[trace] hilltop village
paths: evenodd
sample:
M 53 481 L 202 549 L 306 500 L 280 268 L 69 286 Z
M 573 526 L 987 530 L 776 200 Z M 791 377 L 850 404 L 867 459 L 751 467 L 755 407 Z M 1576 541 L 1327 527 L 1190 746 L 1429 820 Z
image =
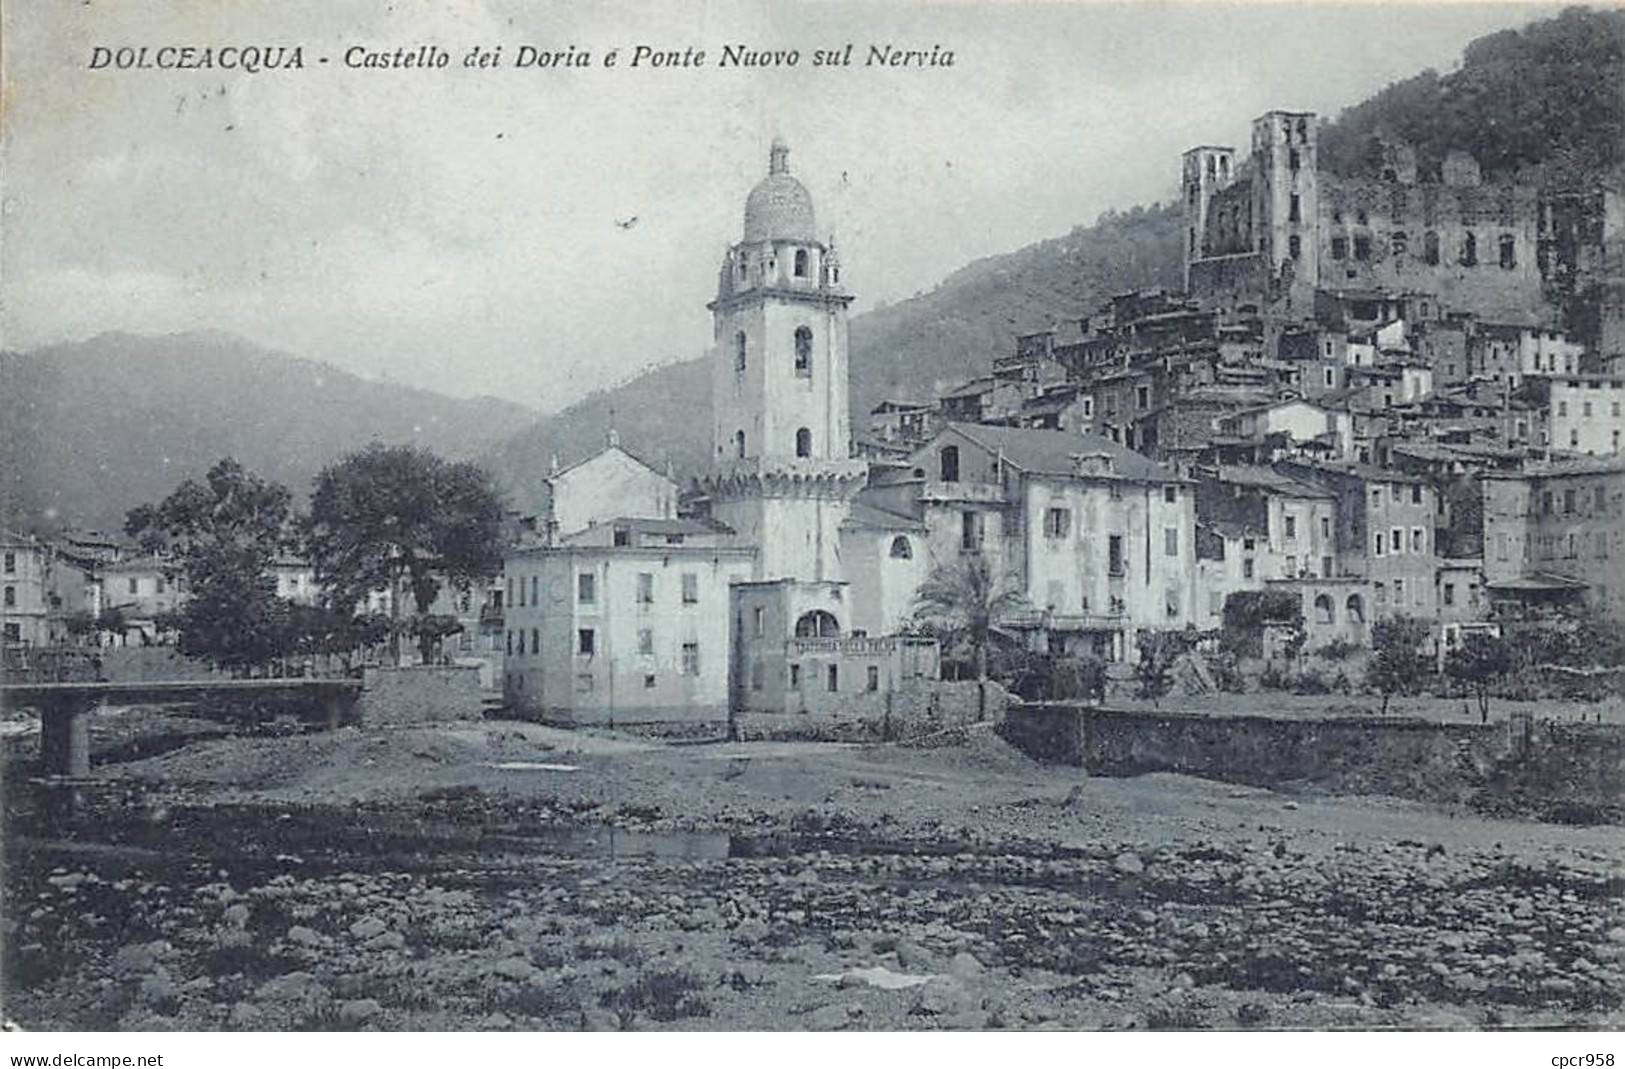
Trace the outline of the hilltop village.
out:
M 510 709 L 583 721 L 713 719 L 727 713 L 853 712 L 907 695 L 928 703 L 953 700 L 940 676 L 964 654 L 918 626 L 918 592 L 936 574 L 975 560 L 1014 607 L 997 620 L 1000 641 L 1050 655 L 1096 657 L 1127 672 L 1146 633 L 1219 629 L 1234 595 L 1269 591 L 1299 606 L 1303 646 L 1365 646 L 1377 621 L 1403 614 L 1427 622 L 1429 652 L 1443 653 L 1475 629 L 1498 635 L 1586 613 L 1625 617 L 1625 582 L 1615 580 L 1625 506 L 1622 205 L 1614 191 L 1558 192 L 1484 181 L 1474 160 L 1458 152 L 1425 176 L 1404 144 L 1383 144 L 1380 178 L 1347 180 L 1317 167 L 1315 115 L 1274 110 L 1253 121 L 1250 150 L 1201 145 L 1183 154 L 1185 292 L 1133 291 L 1058 323 L 1033 324 L 978 377 L 929 399 L 885 400 L 855 429 L 849 414 L 847 313 L 854 297 L 782 141 L 745 201 L 742 231 L 720 264 L 713 314 L 711 464 L 684 474 L 626 451 L 608 426 L 603 451 L 537 474 L 543 509 L 512 521 L 504 571 L 486 592 L 442 600 L 465 623 L 456 654 L 480 660 Z M 123 554 L 116 541 L 76 535 L 54 543 L 6 538 L 4 625 L 11 644 L 58 641 L 70 614 L 118 608 L 122 640 L 163 641 L 153 621 L 184 595 L 160 560 Z M 278 564 L 278 594 L 296 601 L 318 597 L 311 566 L 292 559 Z

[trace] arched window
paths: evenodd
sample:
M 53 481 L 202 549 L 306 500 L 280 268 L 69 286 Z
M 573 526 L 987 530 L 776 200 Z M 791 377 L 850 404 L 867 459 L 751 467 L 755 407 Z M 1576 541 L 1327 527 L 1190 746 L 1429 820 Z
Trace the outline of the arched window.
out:
M 797 430 L 795 436 L 795 456 L 804 458 L 812 456 L 812 434 L 809 428 L 803 427 Z
M 940 481 L 952 483 L 959 481 L 959 452 L 957 446 L 950 445 L 943 448 L 940 453 Z
M 1391 233 L 1391 250 L 1393 255 L 1400 256 L 1406 254 L 1408 247 L 1408 237 L 1405 231 L 1396 231 Z
M 812 373 L 812 348 L 813 338 L 811 329 L 805 326 L 795 328 L 794 336 L 795 358 L 795 372 L 798 377 L 810 377 Z
M 743 331 L 738 331 L 735 337 L 736 359 L 736 371 L 745 371 L 747 364 L 747 334 Z
M 802 249 L 798 249 L 795 253 L 794 260 L 794 275 L 799 278 L 803 278 L 807 277 L 808 271 L 808 255 L 806 250 Z
M 1464 237 L 1461 252 L 1460 263 L 1464 266 L 1473 266 L 1477 264 L 1478 260 L 1476 240 L 1476 235 L 1469 231 Z
M 1426 231 L 1424 238 L 1424 261 L 1430 265 L 1437 265 L 1440 261 L 1440 242 L 1438 233 L 1434 231 Z
M 1323 593 L 1316 596 L 1313 602 L 1317 624 L 1335 624 L 1335 612 L 1332 600 L 1329 595 Z
M 795 635 L 799 638 L 839 637 L 840 631 L 837 619 L 829 612 L 822 610 L 813 610 L 802 615 L 797 621 L 795 627 Z
M 1516 266 L 1515 239 L 1512 234 L 1502 234 L 1499 240 L 1499 264 L 1504 269 L 1511 269 Z
M 1358 594 L 1351 594 L 1346 600 L 1346 610 L 1348 621 L 1352 624 L 1358 625 L 1363 624 L 1364 609 L 1362 597 Z
M 891 559 L 908 560 L 912 559 L 912 546 L 907 536 L 898 536 L 893 539 L 890 549 L 890 555 Z
M 746 440 L 745 433 L 742 429 L 737 431 L 734 437 L 735 442 L 736 456 L 741 459 L 746 456 Z

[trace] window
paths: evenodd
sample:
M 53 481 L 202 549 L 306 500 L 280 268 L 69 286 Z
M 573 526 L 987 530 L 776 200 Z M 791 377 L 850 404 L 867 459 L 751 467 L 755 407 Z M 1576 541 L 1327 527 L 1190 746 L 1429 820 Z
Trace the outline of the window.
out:
M 1291 222 L 1301 222 L 1301 213 L 1300 196 L 1297 194 L 1291 194 L 1289 200 L 1289 205 L 1288 220 Z
M 1499 240 L 1499 264 L 1502 269 L 1512 269 L 1516 267 L 1515 238 L 1510 234 L 1502 234 Z
M 629 546 L 631 542 L 631 534 L 630 529 L 624 526 L 616 526 L 613 531 L 612 540 L 612 544 L 617 547 L 622 547 Z
M 697 676 L 700 671 L 700 657 L 699 646 L 697 642 L 685 642 L 681 648 L 681 656 L 682 674 L 690 676 Z
M 736 432 L 734 437 L 736 456 L 741 459 L 745 458 L 746 454 L 746 439 L 745 432 L 741 429 Z
M 1464 236 L 1460 258 L 1460 263 L 1464 266 L 1474 266 L 1478 263 L 1476 235 L 1469 232 Z
M 1326 578 L 1332 577 L 1333 572 L 1333 560 L 1331 556 L 1321 556 L 1321 577 Z
M 695 604 L 699 601 L 698 578 L 697 573 L 685 572 L 681 578 L 681 594 L 682 602 L 686 604 Z
M 1380 557 L 1385 556 L 1385 537 L 1383 532 L 1377 531 L 1374 535 L 1374 548 L 1375 556 Z
M 1299 258 L 1301 254 L 1301 240 L 1300 236 L 1296 234 L 1291 234 L 1288 240 L 1288 254 L 1290 258 L 1295 259 Z
M 1394 579 L 1392 584 L 1393 588 L 1394 603 L 1396 607 L 1405 605 L 1404 594 L 1404 579 Z
M 1547 491 L 1542 493 L 1542 513 L 1548 515 L 1552 513 L 1554 509 L 1554 496 L 1552 492 Z
M 1559 416 L 1568 416 L 1568 405 L 1566 400 L 1560 400 L 1557 407 Z
M 796 327 L 794 334 L 795 361 L 794 366 L 795 374 L 799 377 L 812 377 L 812 356 L 813 340 L 812 331 L 806 326 Z
M 1359 261 L 1366 261 L 1370 259 L 1371 241 L 1369 235 L 1356 235 L 1353 240 L 1354 258 Z
M 807 458 L 812 456 L 812 432 L 806 426 L 797 430 L 795 436 L 795 455 L 799 458 Z
M 1407 252 L 1408 246 L 1408 238 L 1406 232 L 1402 231 L 1394 231 L 1390 238 L 1392 255 L 1401 256 Z
M 1179 534 L 1178 527 L 1164 527 L 1164 546 L 1165 556 L 1174 557 L 1179 556 Z
M 1289 168 L 1293 171 L 1298 171 L 1301 165 L 1300 152 L 1296 149 L 1290 149 L 1288 155 Z M 1298 198 L 1294 194 L 1293 201 L 1295 207 Z
M 533 628 L 530 632 L 530 651 L 533 655 L 539 653 L 539 629 Z M 521 645 L 524 643 L 521 638 Z
M 1296 517 L 1291 515 L 1286 515 L 1284 518 L 1284 539 L 1288 541 L 1296 540 Z
M 943 448 L 940 452 L 939 457 L 941 482 L 953 483 L 959 481 L 959 451 L 957 447 L 951 445 Z
M 750 684 L 752 690 L 759 691 L 763 689 L 764 683 L 764 664 L 760 661 L 753 661 L 750 668 Z
M 840 631 L 838 622 L 834 615 L 824 610 L 812 610 L 802 615 L 797 621 L 795 627 L 795 635 L 799 638 L 828 638 L 839 637 Z
M 1121 576 L 1125 574 L 1123 547 L 1123 537 L 1118 534 L 1111 534 L 1108 538 L 1108 573 L 1112 576 Z
M 506 604 L 511 605 L 515 604 L 514 595 L 514 578 L 508 577 L 506 581 Z
M 1455 604 L 1455 587 L 1454 583 L 1447 582 L 1442 585 L 1442 604 L 1446 606 L 1450 606 Z
M 644 689 L 654 689 L 657 684 L 657 677 L 653 674 L 645 674 L 643 677 L 643 685 Z
M 1565 515 L 1572 514 L 1576 511 L 1576 493 L 1574 489 L 1566 489 L 1563 493 L 1563 512 Z
M 1243 559 L 1242 564 L 1243 577 L 1247 579 L 1252 579 L 1255 575 L 1255 559 L 1250 557 Z
M 835 693 L 839 691 L 839 674 L 838 665 L 832 664 L 827 666 L 826 683 L 826 688 L 828 692 Z
M 1438 265 L 1440 261 L 1440 244 L 1439 235 L 1434 231 L 1427 231 L 1424 236 L 1424 260 L 1429 265 Z
M 514 632 L 510 630 L 505 631 L 506 642 L 505 653 L 510 656 L 514 654 L 513 643 L 513 638 Z
M 1328 540 L 1331 538 L 1331 523 L 1329 517 L 1321 517 L 1320 522 L 1321 538 Z
M 1346 237 L 1334 237 L 1331 242 L 1331 257 L 1335 260 L 1343 260 L 1347 258 L 1348 250 L 1348 242 Z
M 1323 593 L 1316 596 L 1313 603 L 1317 623 L 1327 625 L 1335 624 L 1335 610 L 1331 597 Z
M 16 556 L 14 552 L 5 552 L 3 566 L 5 574 L 15 574 L 16 570 Z
M 1063 508 L 1048 508 L 1045 513 L 1043 523 L 1043 532 L 1045 537 L 1054 539 L 1065 538 L 1070 532 L 1070 510 Z
M 1166 503 L 1173 504 L 1177 502 L 1178 490 L 1176 486 L 1170 484 L 1163 487 L 1163 498 Z
M 802 278 L 807 277 L 808 271 L 808 255 L 806 250 L 799 249 L 795 252 L 793 264 L 793 270 L 795 277 Z
M 982 543 L 981 515 L 973 511 L 965 511 L 962 515 L 961 550 L 968 552 L 974 552 L 980 550 Z
M 1426 542 L 1424 529 L 1420 527 L 1413 527 L 1411 533 L 1411 552 L 1418 554 L 1422 554 L 1426 552 Z
M 1294 555 L 1287 555 L 1285 559 L 1285 576 L 1290 578 L 1296 576 L 1298 572 L 1298 558 Z
M 595 631 L 590 628 L 578 629 L 578 639 L 577 650 L 579 655 L 590 656 L 595 653 Z
M 129 594 L 134 595 L 139 594 L 139 580 L 136 578 L 131 578 L 127 580 L 127 590 Z
M 897 536 L 892 541 L 889 552 L 890 559 L 908 560 L 912 559 L 912 548 L 910 540 L 905 536 Z
M 1374 583 L 1374 599 L 1377 604 L 1382 605 L 1387 603 L 1387 590 L 1385 584 L 1381 582 Z
M 1143 385 L 1136 388 L 1137 407 L 1142 410 L 1146 409 L 1150 407 L 1150 386 Z
M 879 689 L 880 677 L 880 671 L 878 666 L 867 666 L 866 673 L 866 690 L 870 692 L 877 692 Z
M 654 634 L 652 629 L 644 628 L 638 631 L 638 654 L 643 655 L 654 655 Z
M 17 603 L 16 588 L 8 585 L 4 587 L 3 598 L 3 603 L 5 607 L 15 607 Z
M 735 337 L 735 360 L 736 372 L 743 372 L 747 366 L 748 341 L 745 331 L 738 331 Z
M 788 684 L 790 690 L 800 690 L 800 665 L 793 663 L 789 665 L 789 677 Z
M 584 572 L 578 574 L 578 602 L 584 604 L 594 603 L 596 599 L 596 574 Z
M 1395 555 L 1401 554 L 1404 550 L 1404 529 L 1395 527 L 1391 532 L 1390 550 Z
M 1348 620 L 1351 624 L 1363 624 L 1363 602 L 1359 594 L 1351 594 L 1348 598 L 1346 604 L 1346 612 Z
M 594 689 L 594 676 L 590 673 L 579 673 L 576 677 L 576 686 L 575 688 L 577 693 L 586 694 L 592 693 Z

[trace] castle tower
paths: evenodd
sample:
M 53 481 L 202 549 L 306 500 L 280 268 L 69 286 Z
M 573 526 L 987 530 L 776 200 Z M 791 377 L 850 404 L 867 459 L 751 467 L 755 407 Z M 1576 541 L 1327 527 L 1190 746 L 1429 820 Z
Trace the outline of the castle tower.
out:
M 853 298 L 841 285 L 839 263 L 832 246 L 818 239 L 812 198 L 789 170 L 789 147 L 776 138 L 771 148 L 768 175 L 748 193 L 741 240 L 728 249 L 720 269 L 717 298 L 708 305 L 714 319 L 713 389 L 713 470 L 701 479 L 701 487 L 711 498 L 713 515 L 759 546 L 757 579 L 839 580 L 838 533 L 852 497 L 863 485 L 867 465 L 851 458 L 848 401 L 848 307 Z
M 1255 239 L 1273 278 L 1291 277 L 1291 289 L 1312 288 L 1318 283 L 1318 237 L 1317 127 L 1315 114 L 1271 110 L 1254 120 L 1252 128 L 1252 213 Z
M 1185 227 L 1184 246 L 1184 287 L 1189 292 L 1191 263 L 1205 255 L 1204 239 L 1209 207 L 1215 194 L 1230 185 L 1234 177 L 1234 148 L 1221 146 L 1198 146 L 1183 153 L 1182 182 Z

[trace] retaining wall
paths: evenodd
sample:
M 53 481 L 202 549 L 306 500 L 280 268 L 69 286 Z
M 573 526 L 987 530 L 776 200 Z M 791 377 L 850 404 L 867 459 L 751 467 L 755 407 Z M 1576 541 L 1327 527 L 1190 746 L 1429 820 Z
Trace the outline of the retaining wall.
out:
M 477 666 L 408 666 L 397 668 L 369 667 L 363 673 L 363 688 L 357 703 L 356 712 L 362 724 L 375 726 L 483 719 L 480 671 Z
M 1094 774 L 1117 776 L 1165 771 L 1257 786 L 1309 784 L 1340 793 L 1381 794 L 1432 801 L 1483 802 L 1486 796 L 1520 797 L 1523 809 L 1561 803 L 1616 808 L 1625 800 L 1625 730 L 1617 725 L 1571 725 L 1518 718 L 1488 725 L 1441 723 L 1412 719 L 1332 718 L 1303 719 L 1111 710 L 1066 704 L 1016 704 L 1007 714 L 1003 732 L 1014 745 L 1039 759 L 1077 765 Z

